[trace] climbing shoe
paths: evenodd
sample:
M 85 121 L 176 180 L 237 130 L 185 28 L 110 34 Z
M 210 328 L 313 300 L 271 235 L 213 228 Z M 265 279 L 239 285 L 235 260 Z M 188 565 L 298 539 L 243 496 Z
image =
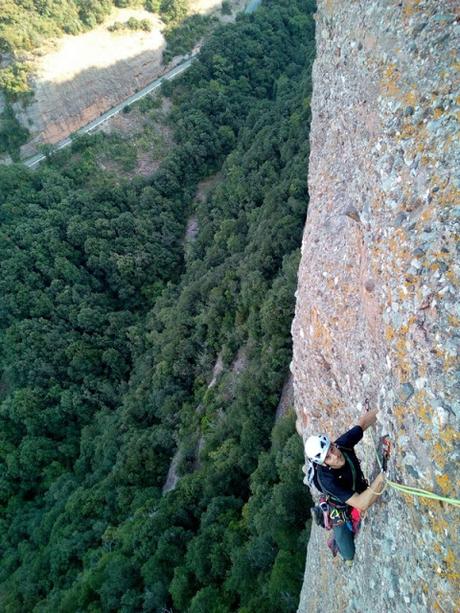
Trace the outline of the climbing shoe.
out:
M 328 539 L 327 544 L 328 548 L 331 550 L 333 557 L 336 557 L 338 552 L 338 548 L 337 544 L 333 535 Z

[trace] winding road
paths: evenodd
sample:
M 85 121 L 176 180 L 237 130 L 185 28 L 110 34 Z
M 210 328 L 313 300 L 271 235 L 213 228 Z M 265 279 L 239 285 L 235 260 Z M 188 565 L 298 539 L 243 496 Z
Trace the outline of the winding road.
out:
M 132 95 L 119 104 L 105 112 L 82 128 L 75 132 L 75 135 L 81 135 L 90 132 L 123 110 L 123 108 L 137 101 L 161 86 L 164 80 L 170 80 L 174 78 L 189 67 L 197 53 L 194 53 L 186 60 L 161 77 L 152 82 L 143 89 Z M 30 168 L 34 167 L 46 158 L 46 155 L 39 153 L 23 161 L 24 165 Z M 59 150 L 64 148 L 72 143 L 72 138 L 68 137 L 56 143 L 53 147 L 53 151 Z

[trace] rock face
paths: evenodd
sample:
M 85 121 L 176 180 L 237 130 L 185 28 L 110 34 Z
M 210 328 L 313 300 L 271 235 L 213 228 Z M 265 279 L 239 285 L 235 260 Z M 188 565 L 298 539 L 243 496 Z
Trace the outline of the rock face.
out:
M 303 240 L 295 320 L 292 327 L 294 351 L 292 366 L 298 432 L 303 436 L 324 431 L 335 437 L 347 430 L 366 407 L 379 407 L 379 420 L 372 436 L 390 433 L 395 447 L 389 466 L 390 480 L 458 499 L 458 352 L 459 331 L 458 272 L 458 179 L 454 173 L 459 166 L 458 131 L 459 90 L 455 50 L 459 47 L 455 0 L 349 0 L 345 2 L 319 0 L 317 18 L 317 59 L 314 66 L 309 180 L 310 204 Z M 458 580 L 458 540 L 460 508 L 428 499 L 403 495 L 390 487 L 370 510 L 357 540 L 357 554 L 352 568 L 345 568 L 339 559 L 333 560 L 325 544 L 327 533 L 315 526 L 309 543 L 304 584 L 298 611 L 302 613 L 330 610 L 353 613 L 460 611 Z M 370 430 L 357 449 L 369 478 L 378 471 Z

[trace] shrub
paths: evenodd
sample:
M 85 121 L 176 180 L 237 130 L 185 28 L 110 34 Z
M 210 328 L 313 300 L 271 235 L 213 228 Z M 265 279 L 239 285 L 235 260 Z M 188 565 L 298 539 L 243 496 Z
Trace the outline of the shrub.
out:
M 29 70 L 25 64 L 16 63 L 6 68 L 0 69 L 0 89 L 2 89 L 9 100 L 16 100 L 20 97 L 29 94 L 31 90 L 28 83 Z
M 9 153 L 13 161 L 19 161 L 19 154 L 21 145 L 28 141 L 29 133 L 28 129 L 22 126 L 17 119 L 11 106 L 8 104 L 5 109 L 0 115 L 0 153 Z
M 224 0 L 222 3 L 221 9 L 221 13 L 224 15 L 231 15 L 232 13 L 232 9 L 229 0 Z

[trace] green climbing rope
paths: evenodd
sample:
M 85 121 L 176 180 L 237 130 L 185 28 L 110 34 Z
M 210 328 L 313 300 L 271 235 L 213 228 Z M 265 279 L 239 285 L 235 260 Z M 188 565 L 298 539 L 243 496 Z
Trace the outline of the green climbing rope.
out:
M 458 507 L 460 507 L 460 500 L 439 495 L 423 489 L 412 487 L 386 479 L 385 483 L 389 486 L 396 490 L 406 494 L 435 500 Z M 376 457 L 380 468 L 382 471 L 382 465 L 377 452 L 377 448 L 373 436 L 371 432 L 371 437 L 375 452 Z
M 439 501 L 455 506 L 460 507 L 460 500 L 458 499 L 441 496 L 432 492 L 425 490 L 408 486 L 394 482 L 390 480 L 386 480 L 389 486 L 395 489 L 404 493 Z

